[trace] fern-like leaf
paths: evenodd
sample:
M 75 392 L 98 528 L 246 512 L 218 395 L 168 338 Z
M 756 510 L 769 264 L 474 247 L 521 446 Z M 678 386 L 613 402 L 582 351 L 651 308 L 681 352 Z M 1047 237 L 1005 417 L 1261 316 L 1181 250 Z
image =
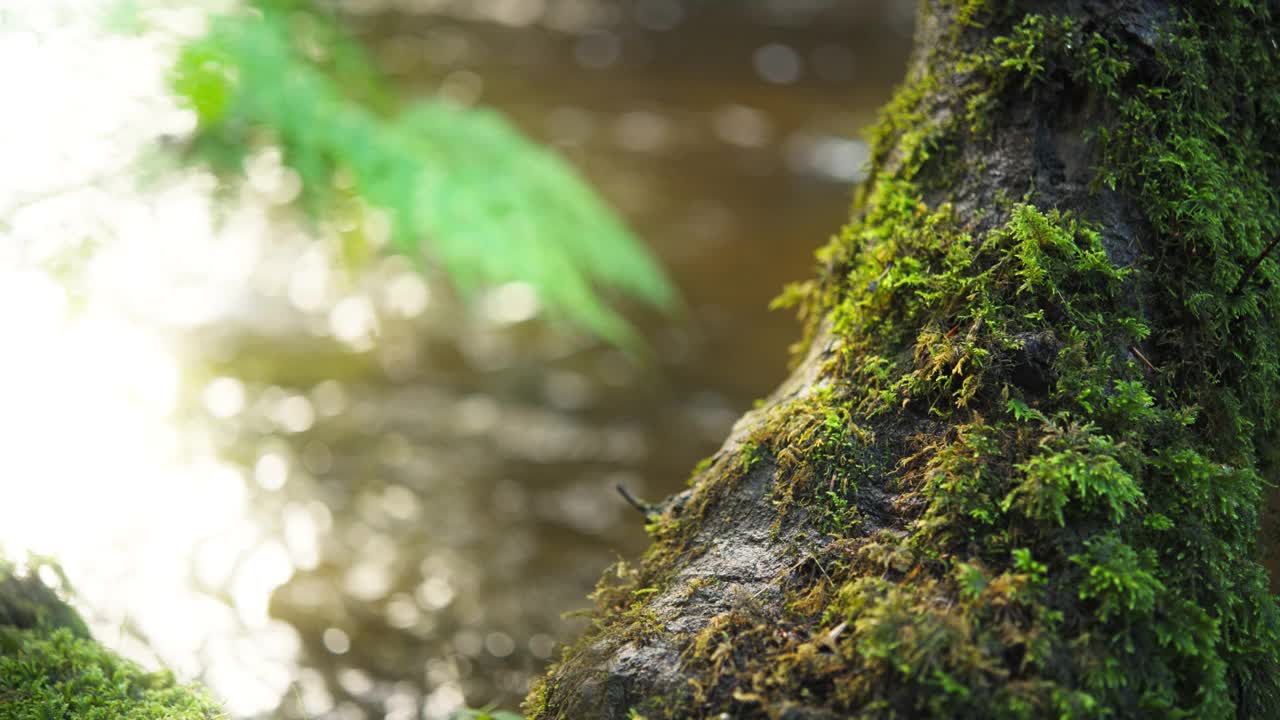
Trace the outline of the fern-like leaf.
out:
M 465 109 L 443 101 L 418 102 L 393 115 L 378 108 L 386 103 L 370 64 L 329 18 L 290 0 L 257 0 L 250 12 L 219 16 L 212 21 L 208 34 L 184 47 L 173 73 L 172 88 L 198 115 L 198 129 L 191 145 L 195 157 L 224 172 L 239 172 L 255 138 L 265 129 L 302 180 L 301 202 L 310 213 L 322 215 L 333 199 L 335 175 L 342 170 L 354 180 L 354 193 L 389 216 L 396 250 L 437 263 L 464 292 L 481 285 L 518 281 L 530 284 L 547 307 L 617 345 L 638 348 L 632 327 L 601 299 L 597 288 L 611 287 L 665 310 L 676 305 L 676 295 L 656 261 L 570 166 L 557 155 L 527 139 L 494 111 Z

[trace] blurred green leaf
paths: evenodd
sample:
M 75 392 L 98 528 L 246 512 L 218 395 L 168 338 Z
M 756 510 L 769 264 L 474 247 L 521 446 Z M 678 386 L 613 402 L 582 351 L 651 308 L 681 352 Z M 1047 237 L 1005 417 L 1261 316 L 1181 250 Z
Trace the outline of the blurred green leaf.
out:
M 439 265 L 465 293 L 478 286 L 518 281 L 531 285 L 548 309 L 620 346 L 639 349 L 633 329 L 599 296 L 602 288 L 613 288 L 661 309 L 673 309 L 678 299 L 660 267 L 612 211 L 561 157 L 525 138 L 495 111 L 465 109 L 442 101 L 418 102 L 394 114 L 385 111 L 388 95 L 358 46 L 346 38 L 330 17 L 296 0 L 256 0 L 248 11 L 214 17 L 207 34 L 183 48 L 172 74 L 172 90 L 198 114 L 198 132 L 191 145 L 195 157 L 221 171 L 239 171 L 264 132 L 282 149 L 284 161 L 302 180 L 301 204 L 312 214 L 323 216 L 333 204 L 337 174 L 349 175 L 358 198 L 388 215 L 395 250 Z
M 211 43 L 196 43 L 186 47 L 180 55 L 172 73 L 171 82 L 173 90 L 196 112 L 199 126 L 205 128 L 215 126 L 223 120 L 232 95 L 234 59 Z

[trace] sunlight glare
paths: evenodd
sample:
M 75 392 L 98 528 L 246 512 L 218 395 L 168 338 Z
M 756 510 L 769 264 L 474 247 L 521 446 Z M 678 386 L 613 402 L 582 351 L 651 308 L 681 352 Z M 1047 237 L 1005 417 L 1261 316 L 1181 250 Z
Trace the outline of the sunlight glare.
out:
M 7 108 L 0 116 L 0 149 L 7 165 L 0 177 L 0 330 L 5 351 L 0 363 L 0 430 L 7 448 L 0 456 L 0 549 L 14 559 L 31 552 L 53 556 L 64 566 L 97 639 L 149 665 L 160 659 L 187 680 L 201 674 L 234 715 L 251 715 L 274 708 L 288 688 L 299 648 L 295 631 L 266 614 L 271 593 L 295 571 L 288 549 L 265 540 L 248 513 L 246 472 L 218 458 L 206 428 L 178 422 L 189 372 L 179 332 L 233 313 L 248 301 L 251 273 L 262 257 L 271 197 L 244 204 L 219 222 L 213 177 L 197 172 L 177 174 L 145 192 L 137 187 L 138 163 L 161 135 L 190 129 L 191 113 L 173 104 L 164 76 L 183 33 L 200 32 L 204 15 L 189 8 L 159 8 L 145 18 L 154 30 L 140 35 L 112 34 L 101 21 L 116 0 L 0 1 L 0 81 L 6 89 Z M 245 388 L 226 380 L 210 383 L 204 398 L 213 417 L 232 417 L 246 405 Z M 300 427 L 311 408 L 295 403 L 286 420 Z M 229 588 L 234 607 L 207 593 Z M 278 199 L 289 179 L 278 178 L 271 190 Z

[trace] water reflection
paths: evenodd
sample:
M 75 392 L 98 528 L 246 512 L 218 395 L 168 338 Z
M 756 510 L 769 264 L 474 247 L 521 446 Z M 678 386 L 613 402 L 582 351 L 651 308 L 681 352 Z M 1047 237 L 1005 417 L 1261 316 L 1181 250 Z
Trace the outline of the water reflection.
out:
M 339 235 L 357 231 L 377 245 L 387 226 L 376 214 L 313 233 L 283 208 L 299 190 L 277 153 L 260 153 L 232 210 L 219 214 L 213 179 L 193 172 L 138 192 L 127 164 L 161 134 L 181 132 L 191 118 L 165 101 L 161 74 L 176 37 L 199 30 L 199 15 L 175 2 L 148 17 L 165 31 L 129 38 L 101 35 L 86 2 L 67 2 L 3 13 L 0 72 L 19 89 L 0 138 L 24 140 L 0 186 L 0 307 L 8 350 L 0 380 L 0 428 L 14 445 L 0 460 L 6 503 L 0 506 L 0 543 L 57 554 L 79 586 L 100 637 L 138 654 L 148 645 L 183 675 L 203 677 L 239 717 L 442 718 L 462 703 L 516 705 L 530 678 L 581 625 L 559 614 L 580 607 L 604 565 L 646 543 L 639 519 L 611 489 L 619 481 L 644 497 L 678 490 L 695 461 L 716 447 L 737 415 L 780 378 L 795 323 L 763 309 L 782 282 L 807 276 L 812 249 L 838 226 L 867 150 L 855 133 L 899 76 L 906 40 L 896 3 L 524 0 L 343 3 L 382 61 L 407 90 L 496 106 L 581 166 L 669 266 L 689 305 L 679 320 L 639 317 L 659 362 L 642 367 L 599 343 L 544 322 L 537 295 L 521 283 L 497 287 L 466 304 L 401 258 L 378 259 L 354 271 L 343 263 Z M 68 104 L 77 92 L 93 93 L 95 113 Z M 35 66 L 46 75 L 18 83 Z

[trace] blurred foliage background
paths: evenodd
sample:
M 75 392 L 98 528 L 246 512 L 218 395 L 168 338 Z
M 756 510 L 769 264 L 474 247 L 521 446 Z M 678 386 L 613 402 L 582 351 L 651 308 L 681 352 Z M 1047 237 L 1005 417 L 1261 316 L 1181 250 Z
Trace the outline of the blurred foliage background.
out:
M 795 321 L 765 309 L 783 283 L 809 275 L 813 250 L 841 225 L 867 155 L 860 133 L 902 74 L 914 3 L 885 0 L 361 0 L 316 4 L 279 0 L 195 3 L 170 0 L 0 0 L 0 76 L 10 100 L 0 130 L 8 171 L 0 176 L 0 326 L 6 330 L 0 426 L 12 447 L 1 459 L 0 544 L 59 557 L 98 636 L 128 653 L 207 682 L 237 718 L 445 718 L 464 705 L 515 708 L 531 679 L 581 626 L 574 617 L 604 566 L 645 546 L 642 521 L 612 490 L 617 481 L 650 499 L 681 489 L 695 461 L 715 450 L 736 417 L 782 378 Z

